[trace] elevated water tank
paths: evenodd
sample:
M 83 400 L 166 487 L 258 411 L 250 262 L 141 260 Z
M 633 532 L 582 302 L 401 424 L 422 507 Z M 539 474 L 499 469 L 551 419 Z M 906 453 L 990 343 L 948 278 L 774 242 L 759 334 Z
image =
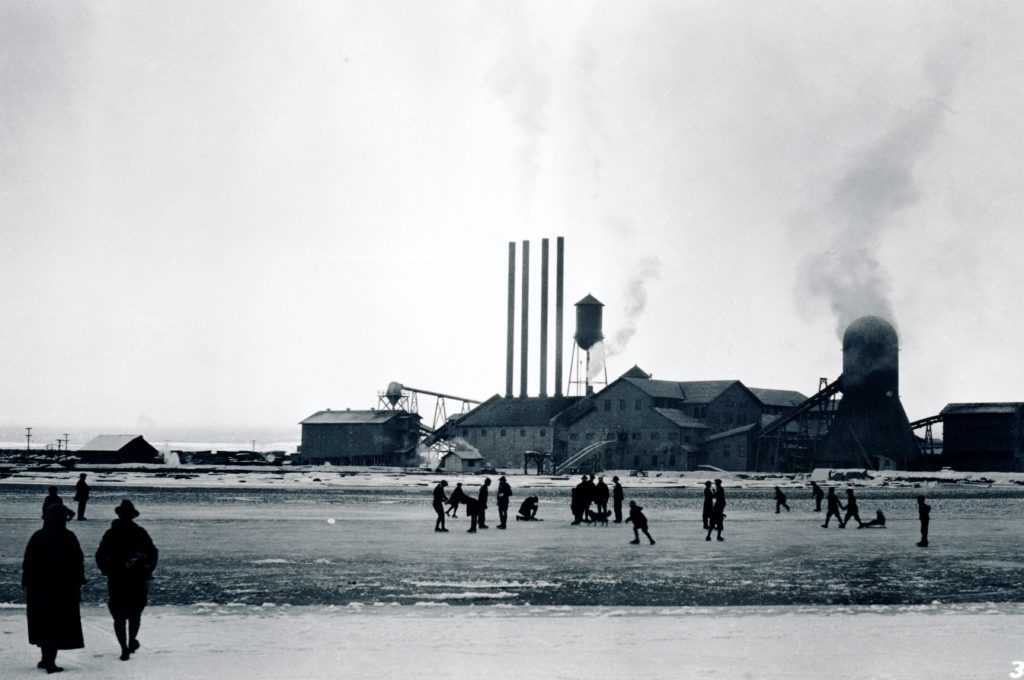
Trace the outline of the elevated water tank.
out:
M 895 329 L 888 321 L 876 316 L 865 316 L 853 321 L 847 328 L 843 337 L 843 364 L 842 389 L 845 396 L 898 397 L 898 337 Z
M 392 407 L 394 407 L 402 397 L 403 385 L 397 382 L 389 382 L 385 395 Z
M 578 346 L 584 350 L 588 350 L 597 343 L 603 340 L 602 324 L 603 308 L 604 304 L 589 294 L 575 304 L 576 310 L 576 329 L 574 338 Z

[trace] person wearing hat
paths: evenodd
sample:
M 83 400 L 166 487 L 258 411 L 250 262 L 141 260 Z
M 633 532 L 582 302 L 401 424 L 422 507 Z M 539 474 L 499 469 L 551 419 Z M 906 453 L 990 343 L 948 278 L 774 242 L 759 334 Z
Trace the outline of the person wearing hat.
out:
M 712 531 L 717 531 L 717 540 L 722 541 L 726 540 L 722 536 L 724 525 L 726 501 L 725 494 L 721 479 L 714 479 L 714 500 L 707 530 L 706 541 L 710 541 Z
M 615 516 L 614 523 L 622 523 L 622 505 L 624 498 L 624 493 L 621 485 L 618 476 L 613 476 L 612 480 L 613 482 L 612 494 L 614 515 Z
M 56 663 L 57 650 L 79 649 L 84 647 L 80 613 L 80 588 L 86 581 L 84 575 L 84 556 L 76 535 L 66 528 L 67 510 L 62 503 L 53 503 L 45 510 L 43 528 L 33 534 L 26 548 L 23 562 L 22 585 L 26 590 L 26 608 L 29 643 L 41 647 L 41 659 L 36 666 L 51 673 L 63 671 Z
M 511 495 L 513 495 L 511 487 L 507 482 L 505 476 L 500 476 L 497 492 L 497 504 L 500 522 L 497 529 L 506 529 L 507 525 L 508 509 Z
M 486 523 L 486 511 L 489 492 L 489 488 L 491 484 L 491 478 L 486 477 L 478 492 L 477 505 L 478 518 L 477 523 L 477 527 L 481 529 L 488 529 L 489 527 Z
M 147 603 L 149 581 L 157 564 L 158 552 L 148 533 L 134 522 L 139 513 L 130 500 L 125 499 L 114 509 L 117 517 L 102 538 L 96 557 L 98 567 L 108 580 L 108 608 L 113 618 L 115 634 L 121 648 L 121 660 L 127 660 L 140 646 L 137 636 L 141 623 L 141 615 Z
M 78 502 L 77 515 L 77 521 L 86 521 L 85 512 L 86 505 L 89 498 L 90 488 L 86 481 L 86 473 L 81 473 L 78 481 L 76 485 L 76 491 L 74 500 Z
M 42 506 L 42 513 L 41 518 L 45 519 L 47 510 L 50 506 L 55 504 L 61 507 L 67 519 L 70 519 L 76 515 L 71 509 L 65 506 L 56 486 L 49 486 L 47 495 L 44 499 Z
M 594 499 L 596 506 L 597 512 L 602 513 L 607 513 L 607 506 L 610 494 L 609 488 L 604 481 L 603 476 L 600 476 L 594 488 Z

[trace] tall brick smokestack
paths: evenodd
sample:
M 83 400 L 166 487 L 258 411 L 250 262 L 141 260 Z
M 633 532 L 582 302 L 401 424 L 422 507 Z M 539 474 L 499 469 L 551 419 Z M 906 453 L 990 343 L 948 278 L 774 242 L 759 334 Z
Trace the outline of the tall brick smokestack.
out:
M 562 396 L 562 352 L 563 318 L 564 246 L 564 237 L 557 237 L 556 244 L 556 319 L 555 356 L 555 385 L 554 396 L 558 397 Z
M 549 256 L 549 239 L 545 238 L 542 241 L 541 285 L 540 345 L 540 374 L 539 397 L 547 397 L 547 356 L 548 350 L 547 346 L 548 334 L 548 286 L 549 270 L 548 266 Z
M 528 331 L 529 323 L 528 319 L 529 309 L 529 241 L 524 240 L 522 244 L 522 282 L 521 305 L 521 374 L 520 397 L 528 397 L 527 385 L 528 381 Z
M 506 383 L 505 397 L 510 399 L 513 395 L 514 365 L 514 336 L 515 314 L 515 274 L 516 246 L 515 242 L 509 242 L 508 269 L 507 336 L 507 350 Z

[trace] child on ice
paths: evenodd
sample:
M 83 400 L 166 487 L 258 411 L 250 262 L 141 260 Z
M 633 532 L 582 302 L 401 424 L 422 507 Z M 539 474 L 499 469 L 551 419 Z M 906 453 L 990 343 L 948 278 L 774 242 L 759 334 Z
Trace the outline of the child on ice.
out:
M 629 515 L 625 522 L 632 522 L 635 539 L 630 543 L 635 544 L 639 544 L 639 533 L 641 530 L 649 540 L 651 545 L 655 544 L 655 540 L 653 539 L 648 531 L 647 519 L 642 512 L 642 507 L 637 505 L 636 502 L 631 500 L 629 503 Z

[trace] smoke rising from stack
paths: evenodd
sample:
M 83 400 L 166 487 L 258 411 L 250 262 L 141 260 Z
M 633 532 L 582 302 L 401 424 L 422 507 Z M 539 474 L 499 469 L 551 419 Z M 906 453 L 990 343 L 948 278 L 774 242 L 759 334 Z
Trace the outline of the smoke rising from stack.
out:
M 661 261 L 655 256 L 650 256 L 640 260 L 631 276 L 627 279 L 624 292 L 624 303 L 621 324 L 610 339 L 596 344 L 591 351 L 587 379 L 592 380 L 597 377 L 604 371 L 606 359 L 622 353 L 637 332 L 640 319 L 646 309 L 648 298 L 648 285 L 660 277 Z
M 927 68 L 934 88 L 930 97 L 919 99 L 907 108 L 899 109 L 890 125 L 873 144 L 852 158 L 846 166 L 810 226 L 825 236 L 825 253 L 816 252 L 804 257 L 799 266 L 797 290 L 827 303 L 834 317 L 839 338 L 851 322 L 864 315 L 875 315 L 894 322 L 890 276 L 880 255 L 884 237 L 900 212 L 918 203 L 923 195 L 915 173 L 939 134 L 950 111 L 941 103 L 950 97 L 956 68 L 944 66 L 940 60 L 932 59 Z

